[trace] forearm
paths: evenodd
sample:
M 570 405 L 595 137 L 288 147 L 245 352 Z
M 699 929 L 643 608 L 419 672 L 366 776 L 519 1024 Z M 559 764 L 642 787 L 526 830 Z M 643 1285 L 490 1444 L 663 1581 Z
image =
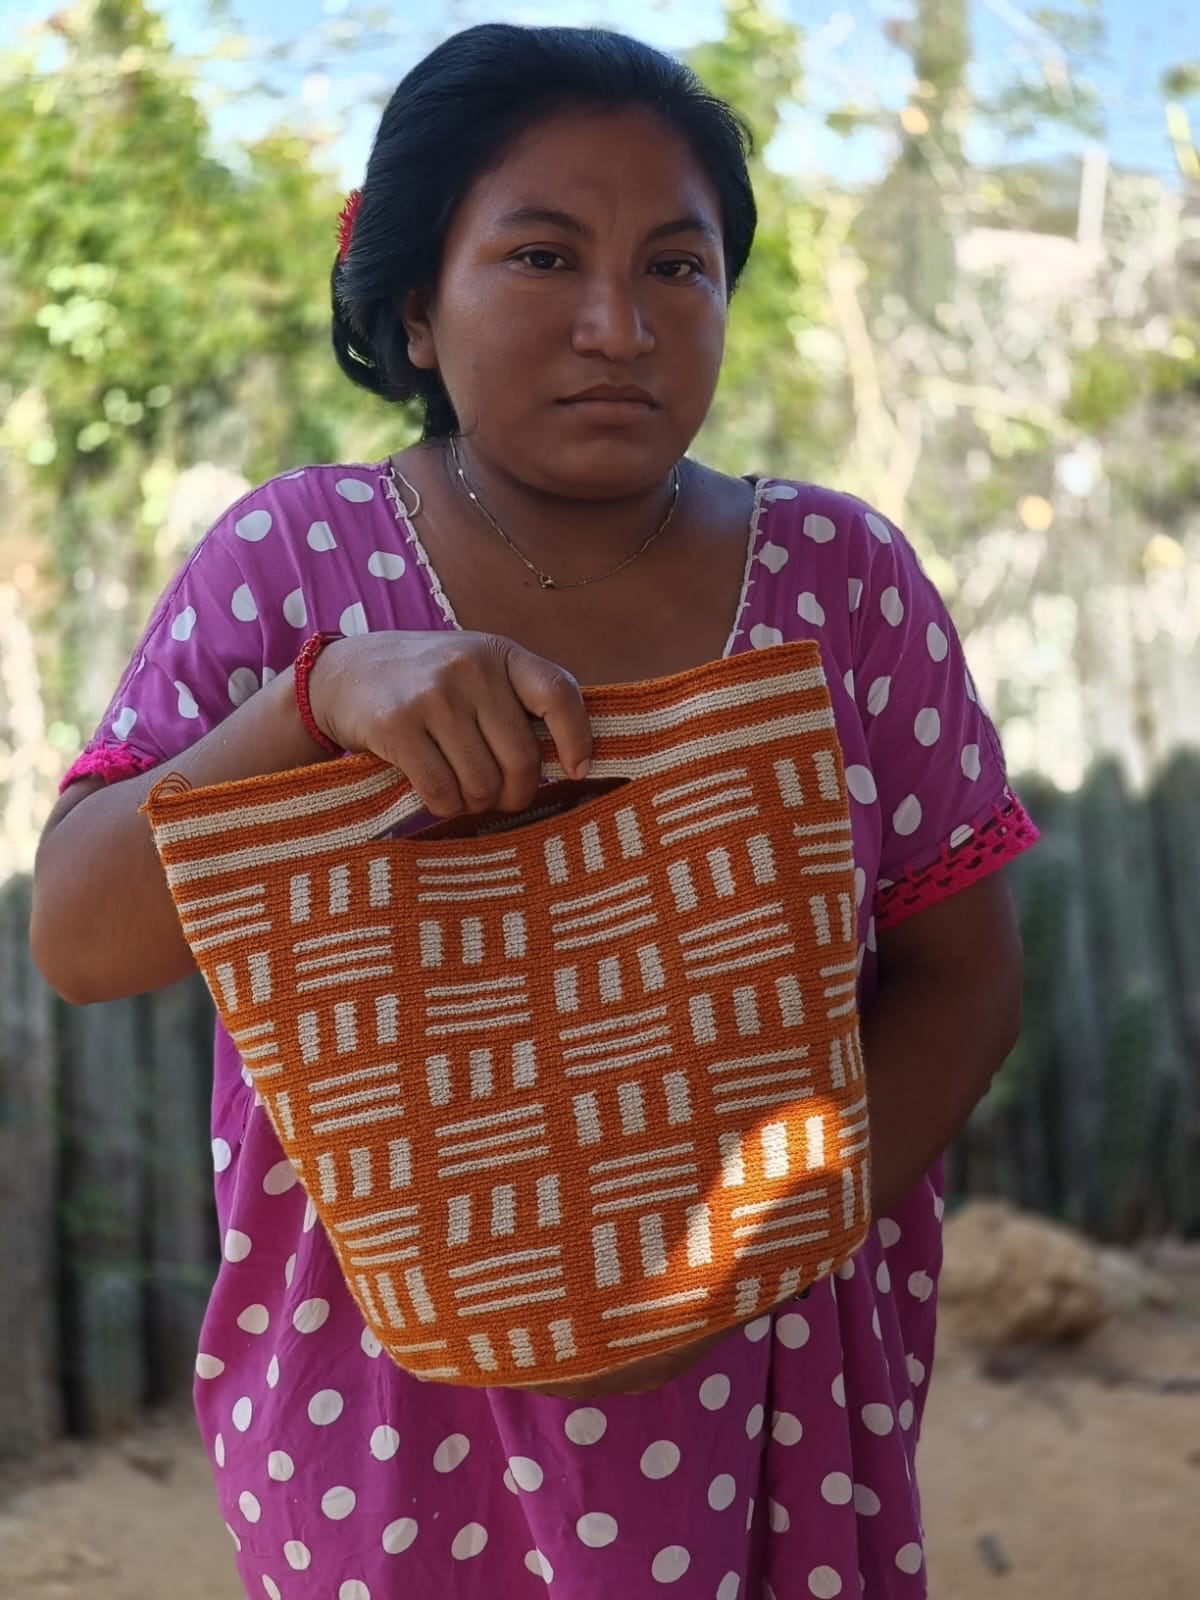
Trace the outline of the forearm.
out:
M 42 837 L 35 872 L 31 941 L 35 960 L 45 979 L 65 998 L 80 1005 L 159 989 L 183 977 L 194 968 L 141 805 L 168 769 L 201 786 L 290 769 L 323 757 L 299 721 L 289 671 L 276 679 L 195 744 L 159 769 L 75 797 L 69 789 Z
M 877 1218 L 890 1214 L 953 1141 L 1010 1051 L 1020 1029 L 1020 970 L 978 970 L 969 959 L 957 967 L 916 967 L 897 973 L 885 983 L 864 1014 L 862 1032 L 871 1124 L 873 1214 Z

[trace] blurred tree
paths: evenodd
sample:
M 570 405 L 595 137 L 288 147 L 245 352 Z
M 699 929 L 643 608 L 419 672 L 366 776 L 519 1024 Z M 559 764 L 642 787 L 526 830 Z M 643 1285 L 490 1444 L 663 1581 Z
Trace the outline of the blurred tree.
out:
M 1078 13 L 1037 9 L 1021 25 L 1021 49 L 1003 66 L 974 59 L 965 0 L 917 0 L 913 19 L 888 27 L 887 37 L 912 63 L 908 101 L 896 111 L 879 104 L 869 119 L 892 134 L 895 154 L 884 178 L 866 193 L 842 199 L 843 245 L 829 267 L 830 304 L 847 356 L 854 427 L 847 448 L 864 493 L 906 524 L 943 589 L 957 585 L 952 558 L 1049 481 L 1055 451 L 1072 431 L 1060 414 L 1069 357 L 1053 300 L 1037 308 L 1016 294 L 1003 251 L 991 273 L 981 272 L 969 249 L 981 228 L 1004 220 L 1032 228 L 1042 173 L 1050 173 L 1060 191 L 1060 168 L 1020 162 L 1014 172 L 1022 210 L 999 216 L 1011 193 L 1005 164 L 977 171 L 968 157 L 970 128 L 986 127 L 988 145 L 1022 152 L 1029 133 L 1053 122 L 1094 130 L 1094 95 L 1064 66 L 1067 52 L 1097 50 L 1101 24 L 1091 0 Z M 1070 230 L 1080 214 L 1077 165 Z
M 160 18 L 141 0 L 83 0 L 54 16 L 23 51 L 6 59 L 0 80 L 0 340 L 4 350 L 0 467 L 9 503 L 35 515 L 49 537 L 36 553 L 56 624 L 45 692 L 66 747 L 101 707 L 137 620 L 180 553 L 161 541 L 167 503 L 181 470 L 214 460 L 254 480 L 297 461 L 359 455 L 394 444 L 397 423 L 344 382 L 328 353 L 326 296 L 339 196 L 311 139 L 281 124 L 226 163 L 216 157 L 195 89 L 195 67 L 174 53 Z M 9 565 L 29 560 L 24 525 L 4 524 Z
M 802 36 L 767 0 L 726 0 L 723 37 L 689 53 L 689 62 L 708 88 L 740 113 L 755 141 L 751 169 L 760 214 L 754 254 L 732 304 L 726 357 L 716 401 L 697 448 L 709 461 L 736 474 L 756 470 L 807 477 L 819 476 L 835 452 L 838 429 L 819 361 L 812 360 L 827 317 L 818 239 L 824 216 L 820 185 L 804 189 L 768 165 L 767 156 L 787 106 L 803 103 Z
M 962 198 L 965 161 L 963 145 L 969 104 L 966 76 L 969 60 L 967 0 L 920 0 L 912 27 L 911 50 L 914 85 L 912 101 L 900 114 L 901 150 L 890 177 L 896 200 L 898 267 L 896 287 L 912 310 L 928 320 L 952 294 L 956 271 L 956 243 L 965 221 Z
M 407 423 L 345 384 L 326 351 L 326 285 L 338 195 L 325 136 L 280 121 L 268 136 L 217 153 L 198 88 L 199 63 L 179 58 L 147 0 L 77 0 L 0 66 L 0 146 L 13 154 L 0 171 L 0 577 L 40 565 L 56 622 L 48 698 L 64 749 L 96 712 L 137 621 L 179 552 L 171 495 L 187 467 L 215 462 L 231 489 L 301 461 L 372 455 L 394 446 Z M 1154 273 L 1150 342 L 1130 354 L 1127 321 L 1146 221 L 1136 221 L 1120 270 L 1124 299 L 1106 310 L 1117 268 L 1096 293 L 1037 305 L 1015 295 L 1011 268 L 961 270 L 960 247 L 982 218 L 1069 240 L 1082 169 L 1068 162 L 971 168 L 963 150 L 968 117 L 987 122 L 993 147 L 1051 115 L 1081 126 L 1092 113 L 1088 93 L 1060 69 L 1065 48 L 1091 47 L 1097 19 L 1031 12 L 1038 47 L 1015 72 L 992 72 L 977 86 L 961 0 L 920 0 L 913 22 L 888 30 L 913 63 L 906 105 L 865 111 L 895 136 L 895 159 L 886 180 L 869 190 L 780 172 L 769 161 L 772 144 L 805 92 L 802 35 L 769 0 L 726 0 L 724 35 L 690 57 L 707 84 L 741 110 L 756 138 L 753 168 L 762 219 L 756 250 L 733 305 L 726 368 L 700 450 L 723 467 L 826 478 L 871 500 L 908 525 L 937 580 L 951 589 L 980 539 L 999 526 L 1043 535 L 1060 453 L 1165 394 L 1173 420 L 1191 415 L 1195 313 L 1178 295 L 1161 338 L 1176 280 Z M 1181 424 L 1159 457 L 1149 509 L 1176 502 L 1194 480 Z M 959 613 L 967 624 L 1013 598 L 1000 586 Z

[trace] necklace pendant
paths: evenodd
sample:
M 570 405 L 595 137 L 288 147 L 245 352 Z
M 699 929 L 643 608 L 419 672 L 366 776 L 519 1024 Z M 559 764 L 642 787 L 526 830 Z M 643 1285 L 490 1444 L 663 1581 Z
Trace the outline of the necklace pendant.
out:
M 609 571 L 590 578 L 560 584 L 550 575 L 539 570 L 512 540 L 480 499 L 466 475 L 459 454 L 455 435 L 449 436 L 449 449 L 455 472 L 469 501 L 492 528 L 509 550 L 520 559 L 527 570 L 537 577 L 540 589 L 544 591 L 556 591 L 565 588 L 574 590 L 615 576 L 622 572 L 641 556 L 666 531 L 674 516 L 681 494 L 681 477 L 679 465 L 675 466 L 672 473 L 672 496 L 665 515 L 658 527 L 631 556 Z M 410 516 L 415 518 L 420 504 L 419 495 Z

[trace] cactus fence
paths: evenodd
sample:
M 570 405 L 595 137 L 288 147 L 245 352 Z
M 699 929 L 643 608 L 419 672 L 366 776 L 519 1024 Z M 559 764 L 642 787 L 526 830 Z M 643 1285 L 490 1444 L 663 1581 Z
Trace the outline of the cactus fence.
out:
M 63 1431 L 104 1434 L 130 1425 L 144 1408 L 181 1394 L 190 1383 L 195 1337 L 216 1258 L 208 1121 L 211 1007 L 198 979 L 148 998 L 76 1010 L 55 1001 L 33 970 L 27 947 L 28 883 L 17 878 L 0 891 L 0 1270 L 6 1333 L 0 1344 L 0 1457 L 28 1455 Z M 1129 795 L 1116 768 L 1101 764 L 1080 792 L 1068 796 L 1027 780 L 1020 792 L 1043 831 L 1043 844 L 1011 869 L 1026 943 L 1026 1025 L 1022 1040 L 949 1157 L 950 1198 L 997 1193 L 1113 1240 L 1166 1231 L 1200 1235 L 1200 753 L 1181 753 L 1146 795 Z
M 1104 1239 L 1123 1241 L 1167 1231 L 1200 1236 L 1200 752 L 1179 751 L 1145 795 L 1130 795 L 1115 764 L 1098 764 L 1079 793 L 1061 794 L 1033 779 L 1019 785 L 1023 799 L 1043 832 L 1042 843 L 1010 869 L 1026 948 L 1025 1024 L 1021 1040 L 950 1156 L 948 1179 L 952 1198 L 997 1193 L 1031 1210 L 1056 1215 Z

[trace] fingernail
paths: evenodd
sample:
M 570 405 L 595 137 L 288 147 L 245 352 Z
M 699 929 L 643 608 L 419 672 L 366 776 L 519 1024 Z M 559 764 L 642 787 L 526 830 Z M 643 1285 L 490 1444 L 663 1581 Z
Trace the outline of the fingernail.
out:
M 590 759 L 586 759 L 577 765 L 574 776 L 578 780 L 584 779 L 590 774 L 592 764 Z

